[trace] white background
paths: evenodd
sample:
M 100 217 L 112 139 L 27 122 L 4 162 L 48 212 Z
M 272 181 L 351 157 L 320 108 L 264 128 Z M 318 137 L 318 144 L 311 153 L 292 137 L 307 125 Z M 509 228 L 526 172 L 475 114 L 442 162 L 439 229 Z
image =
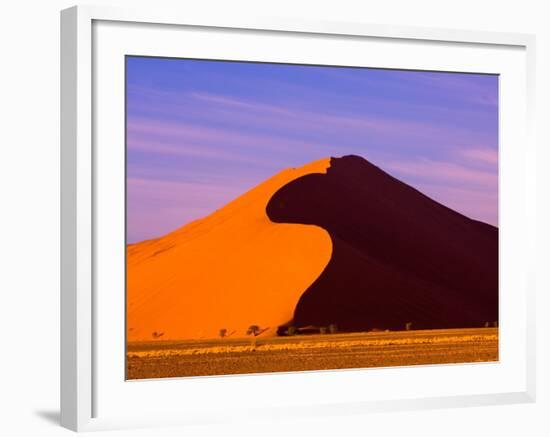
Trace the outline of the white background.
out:
M 59 9 L 70 6 L 72 2 L 28 0 L 2 8 L 0 86 L 1 116 L 0 141 L 0 232 L 0 334 L 2 338 L 0 364 L 0 432 L 5 435 L 61 435 L 70 433 L 58 427 L 59 345 L 59 33 Z M 549 434 L 550 384 L 545 368 L 550 368 L 548 357 L 550 349 L 548 318 L 550 283 L 546 274 L 550 257 L 543 247 L 550 247 L 549 230 L 543 223 L 549 223 L 550 175 L 546 170 L 550 161 L 547 147 L 550 88 L 543 78 L 550 78 L 550 39 L 549 12 L 544 9 L 544 1 L 505 2 L 492 0 L 451 2 L 423 0 L 353 1 L 340 0 L 336 2 L 281 0 L 269 3 L 238 0 L 213 2 L 203 0 L 199 6 L 187 1 L 190 7 L 232 15 L 241 12 L 289 17 L 399 24 L 536 33 L 538 38 L 537 77 L 539 203 L 538 256 L 538 400 L 536 404 L 462 409 L 297 419 L 273 423 L 254 423 L 187 429 L 187 435 L 291 436 L 384 435 L 460 436 L 469 435 L 545 435 Z M 117 435 L 182 435 L 182 430 L 150 430 L 117 432 Z M 148 4 L 140 1 L 96 2 L 94 3 L 130 5 Z M 158 6 L 184 3 L 156 0 Z

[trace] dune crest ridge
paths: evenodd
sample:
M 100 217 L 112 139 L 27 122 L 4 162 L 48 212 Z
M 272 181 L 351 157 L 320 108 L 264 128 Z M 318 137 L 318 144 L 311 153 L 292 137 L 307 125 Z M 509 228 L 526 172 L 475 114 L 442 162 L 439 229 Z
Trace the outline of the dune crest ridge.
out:
M 244 337 L 249 326 L 258 324 L 263 336 L 276 334 L 277 327 L 292 319 L 295 307 L 302 294 L 319 276 L 331 259 L 332 243 L 327 231 L 315 225 L 273 223 L 267 216 L 266 207 L 273 194 L 291 181 L 309 174 L 324 174 L 330 166 L 330 157 L 296 168 L 283 170 L 203 219 L 196 220 L 162 237 L 127 246 L 127 341 L 196 339 L 217 337 L 223 328 L 231 338 Z

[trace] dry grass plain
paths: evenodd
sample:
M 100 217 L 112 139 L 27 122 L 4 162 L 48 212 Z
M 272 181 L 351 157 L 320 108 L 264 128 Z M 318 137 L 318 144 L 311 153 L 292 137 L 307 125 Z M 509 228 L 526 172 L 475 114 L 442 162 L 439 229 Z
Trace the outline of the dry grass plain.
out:
M 280 337 L 233 339 L 229 338 L 210 340 L 133 342 L 127 344 L 127 379 L 148 379 L 152 378 L 239 374 L 356 368 L 498 361 L 498 328 L 470 328 L 461 329 L 350 333 Z

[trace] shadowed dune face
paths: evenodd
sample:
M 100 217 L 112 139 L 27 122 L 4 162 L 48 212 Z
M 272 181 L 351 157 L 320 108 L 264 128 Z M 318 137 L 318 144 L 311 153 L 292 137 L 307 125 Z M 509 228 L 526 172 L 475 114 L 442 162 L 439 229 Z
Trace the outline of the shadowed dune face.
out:
M 299 326 L 336 324 L 343 330 L 388 329 L 403 329 L 409 321 L 413 328 L 444 328 L 481 326 L 486 322 L 498 321 L 498 228 L 472 220 L 430 199 L 411 187 L 392 177 L 359 156 L 332 158 L 326 174 L 308 174 L 289 182 L 273 195 L 266 208 L 267 215 L 273 222 L 317 225 L 328 232 L 332 241 L 332 255 L 327 266 L 314 283 L 308 287 L 295 308 L 293 324 Z

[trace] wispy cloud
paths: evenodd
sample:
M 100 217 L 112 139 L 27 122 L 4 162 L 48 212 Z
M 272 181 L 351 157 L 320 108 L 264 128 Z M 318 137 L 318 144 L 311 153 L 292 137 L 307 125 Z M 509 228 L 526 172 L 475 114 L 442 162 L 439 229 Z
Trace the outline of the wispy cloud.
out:
M 498 173 L 494 167 L 483 169 L 460 164 L 452 161 L 438 161 L 424 158 L 424 159 L 388 162 L 385 167 L 392 174 L 407 183 L 415 187 L 428 196 L 441 203 L 471 218 L 498 225 Z
M 403 77 L 403 81 L 409 81 L 423 84 L 427 86 L 434 87 L 439 91 L 444 91 L 447 96 L 451 96 L 462 101 L 473 104 L 494 107 L 498 106 L 498 79 L 496 76 L 484 75 L 474 75 L 465 73 L 461 74 L 445 73 L 444 74 L 438 73 L 426 72 Z
M 234 129 L 210 127 L 195 124 L 180 122 L 168 122 L 151 119 L 134 117 L 127 125 L 128 147 L 150 152 L 180 155 L 204 156 L 221 159 L 228 159 L 260 163 L 262 161 L 249 157 L 258 154 L 236 154 L 232 146 L 237 146 L 241 148 L 265 150 L 269 149 L 275 152 L 288 153 L 302 149 L 318 149 L 321 145 L 311 142 L 267 134 L 262 134 L 251 131 L 238 131 Z
M 498 163 L 498 150 L 485 147 L 477 147 L 475 148 L 462 148 L 457 150 L 456 153 L 459 157 L 465 158 L 472 163 L 477 164 L 479 163 L 491 165 L 496 170 Z
M 424 158 L 419 160 L 397 161 L 387 162 L 386 167 L 396 175 L 406 177 L 413 177 L 417 180 L 424 181 L 428 181 L 433 183 L 437 181 L 438 185 L 447 186 L 473 186 L 489 190 L 495 190 L 498 185 L 498 175 L 493 171 L 487 171 L 476 169 L 447 161 L 440 161 Z
M 175 230 L 184 224 L 207 215 L 224 204 L 232 200 L 235 193 L 235 186 L 229 186 L 221 184 L 186 182 L 148 178 L 132 178 L 127 179 L 128 201 L 128 215 L 127 230 L 129 243 L 161 235 L 169 231 Z
M 289 136 L 297 133 L 307 136 L 342 134 L 357 139 L 384 136 L 385 139 L 411 139 L 424 140 L 429 143 L 439 138 L 445 138 L 445 141 L 456 147 L 467 145 L 473 136 L 471 130 L 453 124 L 444 126 L 438 123 L 408 119 L 397 116 L 384 116 L 364 113 L 360 114 L 334 114 L 330 106 L 319 106 L 316 111 L 305 110 L 301 108 L 270 104 L 218 94 L 193 92 L 178 96 L 171 104 L 164 104 L 160 114 L 153 111 L 153 120 L 164 115 L 186 114 L 191 115 L 197 120 L 214 121 L 218 124 L 233 125 L 245 130 L 256 130 L 267 129 L 271 131 L 285 132 Z M 227 139 L 238 139 L 239 135 L 228 130 Z M 295 146 L 308 147 L 306 142 L 299 144 L 291 144 L 291 148 Z M 186 126 L 190 134 L 197 135 L 191 126 Z M 481 140 L 486 140 L 484 133 L 477 133 Z M 200 132 L 205 128 L 194 128 Z M 241 135 L 244 144 L 248 143 Z M 160 136 L 163 130 L 158 130 Z

